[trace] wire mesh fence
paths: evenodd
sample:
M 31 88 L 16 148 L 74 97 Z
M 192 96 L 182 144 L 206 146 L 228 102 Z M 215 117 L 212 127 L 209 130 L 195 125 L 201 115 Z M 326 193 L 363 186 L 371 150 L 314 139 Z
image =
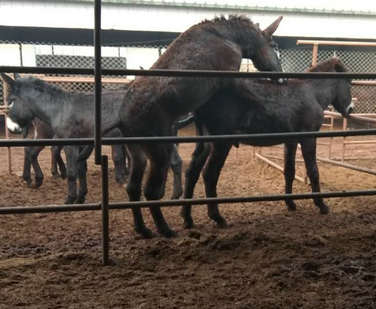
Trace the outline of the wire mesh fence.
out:
M 376 54 L 376 49 L 362 49 L 356 46 L 349 48 L 348 46 L 341 48 L 341 46 L 330 46 L 323 48 L 319 47 L 317 61 L 320 62 L 325 60 L 333 56 L 337 56 L 343 61 L 350 72 L 358 73 L 362 72 L 366 73 L 371 72 L 375 72 L 376 68 L 376 64 L 375 60 Z M 308 48 L 298 48 L 281 50 L 282 60 L 282 67 L 285 72 L 301 72 L 307 69 L 310 65 L 312 61 L 312 50 L 309 46 Z M 371 85 L 352 85 L 352 91 L 353 97 L 357 99 L 354 111 L 356 113 L 376 113 L 376 106 L 375 102 L 376 94 L 376 87 Z
M 367 48 L 356 46 L 351 47 L 347 46 L 320 46 L 317 59 L 319 62 L 325 60 L 334 55 L 338 56 L 346 65 L 349 71 L 354 72 L 376 72 L 376 53 L 375 48 Z M 30 56 L 35 57 L 34 62 L 36 67 L 90 68 L 94 68 L 94 56 L 78 55 L 74 55 L 76 46 L 66 46 L 65 48 L 72 48 L 72 55 L 61 55 L 53 52 L 54 46 L 51 45 L 51 54 L 38 54 L 38 48 L 34 48 L 35 55 Z M 309 46 L 298 46 L 294 47 L 284 48 L 280 49 L 283 69 L 286 72 L 301 72 L 307 69 L 312 63 L 312 48 Z M 353 85 L 352 90 L 353 96 L 357 99 L 354 112 L 358 113 L 376 113 L 376 106 L 375 101 L 376 87 L 371 85 Z M 117 56 L 108 56 L 102 57 L 102 65 L 103 69 L 129 69 L 127 56 L 121 53 L 119 49 L 130 47 L 128 46 L 123 47 L 112 47 L 117 49 Z M 78 82 L 52 82 L 55 84 L 69 91 L 93 91 L 93 83 L 77 81 Z M 149 48 L 154 50 L 152 57 L 157 56 L 166 49 L 166 44 Z M 251 61 L 247 61 L 242 66 L 242 71 L 254 71 Z M 118 84 L 103 83 L 103 88 L 110 89 L 117 89 L 122 86 Z M 141 51 L 139 59 L 139 67 L 143 67 L 143 56 L 145 51 Z M 2 85 L 0 82 L 0 105 L 3 104 L 3 92 Z M 19 48 L 21 62 L 23 64 L 22 57 L 25 57 L 25 51 Z M 40 46 L 37 41 L 34 45 L 29 42 L 28 46 Z M 4 44 L 8 44 L 9 42 L 0 42 L 0 47 Z M 139 49 L 147 47 L 137 44 Z M 138 55 L 136 50 L 131 56 Z M 11 42 L 19 44 L 19 42 Z

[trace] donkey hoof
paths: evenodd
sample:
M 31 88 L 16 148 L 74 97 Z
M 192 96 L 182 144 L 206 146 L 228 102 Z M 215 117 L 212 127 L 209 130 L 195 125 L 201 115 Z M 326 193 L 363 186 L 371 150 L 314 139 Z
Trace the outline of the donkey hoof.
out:
M 225 228 L 227 227 L 227 223 L 225 219 L 219 214 L 209 214 L 209 218 L 215 222 L 217 226 L 217 227 L 221 228 Z
M 66 179 L 67 176 L 66 171 L 60 171 L 60 176 L 62 179 Z
M 295 202 L 292 200 L 288 200 L 287 199 L 286 204 L 288 211 L 296 211 L 297 208 Z
M 118 184 L 122 185 L 126 183 L 127 181 L 127 177 L 119 177 L 115 178 L 115 180 Z
M 184 229 L 192 229 L 194 226 L 193 220 L 191 219 L 185 219 L 184 222 Z
M 173 193 L 171 197 L 172 200 L 176 200 L 180 198 L 182 194 L 182 192 L 176 192 L 178 193 Z
M 288 205 L 287 207 L 288 211 L 296 211 L 297 208 L 295 204 L 291 204 L 293 205 Z
M 183 223 L 184 229 L 190 229 L 194 227 L 194 224 L 190 211 L 188 211 L 183 207 L 181 210 L 180 215 L 185 223 Z
M 85 201 L 85 196 L 79 196 L 75 201 L 76 204 L 83 204 Z
M 164 227 L 166 228 L 158 229 L 158 232 L 163 236 L 167 238 L 172 238 L 177 236 L 177 233 L 169 228 L 168 227 Z
M 226 221 L 223 217 L 220 217 L 215 220 L 217 224 L 217 227 L 220 228 L 227 228 L 228 226 L 227 222 Z
M 328 214 L 329 213 L 329 209 L 328 206 L 324 205 L 320 207 L 320 214 Z
M 32 187 L 32 182 L 31 178 L 27 178 L 23 177 L 23 179 L 28 187 Z
M 36 176 L 35 181 L 34 189 L 35 188 L 39 188 L 43 183 L 43 178 L 37 178 Z
M 75 197 L 70 197 L 68 196 L 65 201 L 64 203 L 67 204 L 74 204 L 74 203 L 76 199 Z
M 154 235 L 152 231 L 149 229 L 145 227 L 141 227 L 143 228 L 135 228 L 136 233 L 138 233 L 142 238 L 149 239 L 153 238 Z

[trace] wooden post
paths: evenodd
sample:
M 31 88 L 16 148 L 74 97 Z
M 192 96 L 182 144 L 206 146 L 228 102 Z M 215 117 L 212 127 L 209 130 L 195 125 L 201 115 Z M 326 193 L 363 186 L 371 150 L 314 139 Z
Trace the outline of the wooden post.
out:
M 331 159 L 332 155 L 332 149 L 333 141 L 333 137 L 330 137 L 329 140 L 329 149 L 328 158 Z M 331 116 L 330 119 L 330 130 L 333 130 L 334 126 L 334 117 Z
M 319 47 L 318 43 L 314 43 L 313 45 L 312 54 L 312 66 L 315 66 L 317 64 L 318 54 L 318 45 Z
M 342 150 L 341 161 L 344 162 L 345 152 L 345 135 L 343 138 L 342 146 Z M 343 118 L 343 131 L 346 131 L 347 127 L 347 119 L 345 118 Z

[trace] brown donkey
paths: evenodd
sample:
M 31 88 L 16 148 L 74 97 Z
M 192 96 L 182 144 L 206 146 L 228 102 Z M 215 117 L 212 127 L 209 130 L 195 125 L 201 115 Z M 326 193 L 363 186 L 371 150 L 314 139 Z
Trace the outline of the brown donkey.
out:
M 263 31 L 246 17 L 240 16 L 231 16 L 227 18 L 222 17 L 196 24 L 180 35 L 168 48 L 150 69 L 209 70 L 239 71 L 242 58 L 250 58 L 258 69 L 264 71 L 281 71 L 281 65 L 275 49 L 276 45 L 272 39 L 272 35 L 277 28 L 282 18 L 280 17 Z M 171 126 L 177 118 L 195 110 L 206 102 L 222 87 L 230 83 L 231 79 L 221 78 L 171 77 L 149 77 L 143 76 L 135 79 L 124 97 L 123 105 L 120 111 L 120 128 L 124 136 L 171 136 Z M 145 157 L 138 155 L 141 150 L 150 161 L 150 171 L 144 189 L 144 194 L 147 200 L 158 200 L 164 196 L 165 184 L 172 146 L 168 143 L 128 145 L 131 158 L 130 174 L 127 190 L 130 201 L 139 201 L 141 196 L 141 185 L 146 163 Z M 159 207 L 151 207 L 150 210 L 159 233 L 168 238 L 175 234 L 168 226 Z M 134 221 L 136 232 L 147 238 L 152 237 L 152 233 L 145 225 L 140 208 L 133 208 Z

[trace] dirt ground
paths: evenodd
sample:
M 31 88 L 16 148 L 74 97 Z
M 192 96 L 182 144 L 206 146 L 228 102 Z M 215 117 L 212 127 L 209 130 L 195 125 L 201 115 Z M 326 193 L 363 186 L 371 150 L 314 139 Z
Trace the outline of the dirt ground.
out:
M 101 266 L 101 218 L 99 212 L 73 212 L 65 213 L 0 216 L 0 308 L 240 308 L 376 308 L 376 196 L 327 199 L 331 211 L 329 215 L 320 215 L 311 200 L 299 201 L 297 212 L 288 212 L 283 202 L 270 202 L 221 205 L 220 210 L 229 223 L 229 228 L 219 229 L 207 218 L 205 206 L 197 206 L 192 209 L 196 227 L 191 230 L 184 230 L 178 208 L 163 209 L 166 219 L 178 235 L 175 239 L 166 239 L 158 236 L 150 240 L 141 239 L 134 233 L 131 212 L 127 210 L 110 211 L 110 255 L 115 264 L 111 266 Z M 253 157 L 253 147 L 242 146 L 232 150 L 221 176 L 218 187 L 219 197 L 243 196 L 284 193 L 283 174 Z M 0 207 L 60 204 L 64 201 L 66 190 L 65 180 L 51 178 L 49 173 L 50 157 L 48 149 L 42 152 L 40 159 L 45 175 L 45 182 L 40 189 L 29 189 L 21 180 L 23 149 L 13 149 L 13 175 L 7 175 L 7 150 L 0 147 L 0 182 L 1 186 Z M 327 164 L 319 163 L 322 191 L 374 189 L 375 176 Z M 361 160 L 347 162 L 373 168 L 376 159 L 363 159 L 376 153 L 375 145 L 347 146 L 346 156 L 362 158 Z M 90 161 L 88 177 L 89 189 L 87 202 L 100 201 L 100 169 Z M 111 161 L 110 180 L 110 202 L 127 199 L 125 189 L 114 181 Z M 192 150 L 192 144 L 181 144 L 179 150 L 186 169 Z M 294 193 L 310 192 L 309 185 L 295 181 Z M 280 148 L 264 149 L 264 153 L 282 157 Z M 339 156 L 341 138 L 335 138 L 334 156 Z M 196 197 L 204 197 L 201 179 L 196 190 Z M 149 212 L 145 211 L 147 225 L 155 230 Z M 321 145 L 318 152 L 323 156 L 327 155 L 327 146 Z M 298 174 L 304 175 L 303 163 L 298 162 Z M 171 178 L 170 174 L 166 197 L 171 195 Z M 181 133 L 191 135 L 190 130 Z

